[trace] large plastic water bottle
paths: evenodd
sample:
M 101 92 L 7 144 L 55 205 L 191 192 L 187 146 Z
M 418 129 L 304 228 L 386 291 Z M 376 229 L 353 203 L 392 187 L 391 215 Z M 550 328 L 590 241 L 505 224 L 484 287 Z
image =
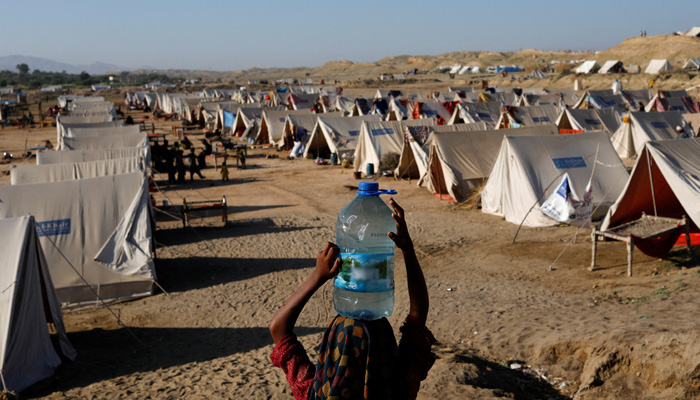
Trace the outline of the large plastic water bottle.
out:
M 339 214 L 336 226 L 336 242 L 340 249 L 343 262 L 341 270 L 334 281 L 334 305 L 337 312 L 345 317 L 367 320 L 375 320 L 392 314 L 394 305 L 394 242 L 386 235 L 390 231 L 394 231 L 396 226 L 390 209 L 378 195 L 383 194 L 395 194 L 396 191 L 379 190 L 378 182 L 360 182 L 358 194 Z

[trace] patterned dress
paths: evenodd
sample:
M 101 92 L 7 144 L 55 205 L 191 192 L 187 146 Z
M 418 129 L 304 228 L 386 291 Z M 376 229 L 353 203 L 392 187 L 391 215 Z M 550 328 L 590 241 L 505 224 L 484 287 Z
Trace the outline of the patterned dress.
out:
M 311 362 L 305 350 L 294 334 L 287 335 L 278 342 L 271 355 L 272 364 L 283 369 L 296 400 L 309 399 L 415 399 L 421 383 L 436 359 L 430 350 L 436 339 L 425 326 L 409 316 L 401 328 L 402 337 L 398 347 L 391 326 L 385 318 L 374 321 L 365 321 L 336 316 L 325 331 L 321 344 L 316 368 Z

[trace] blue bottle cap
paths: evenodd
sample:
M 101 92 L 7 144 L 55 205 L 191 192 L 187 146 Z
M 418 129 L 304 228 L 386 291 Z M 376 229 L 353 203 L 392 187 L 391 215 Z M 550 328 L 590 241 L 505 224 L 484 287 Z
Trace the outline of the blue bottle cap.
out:
M 379 184 L 376 182 L 360 182 L 358 186 L 359 191 L 362 192 L 377 192 L 379 189 Z
M 360 182 L 358 186 L 358 190 L 357 194 L 365 196 L 377 196 L 381 194 L 397 194 L 396 190 L 380 190 L 378 182 Z

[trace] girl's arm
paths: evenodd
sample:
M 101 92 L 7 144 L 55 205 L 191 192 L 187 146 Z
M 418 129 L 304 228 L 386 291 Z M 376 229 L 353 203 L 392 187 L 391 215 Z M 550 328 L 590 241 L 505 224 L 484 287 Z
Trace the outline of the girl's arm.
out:
M 406 267 L 410 304 L 410 309 L 409 314 L 423 325 L 425 325 L 429 308 L 429 297 L 426 283 L 411 240 L 404 217 L 404 210 L 391 197 L 390 204 L 394 210 L 392 216 L 396 223 L 396 233 L 390 232 L 387 234 L 394 242 L 398 248 L 402 251 Z
M 315 269 L 309 277 L 282 306 L 275 314 L 269 326 L 269 329 L 275 345 L 285 336 L 292 333 L 295 324 L 303 308 L 314 293 L 328 280 L 332 278 L 339 272 L 342 262 L 339 257 L 340 250 L 335 244 L 328 242 L 323 250 L 318 254 Z

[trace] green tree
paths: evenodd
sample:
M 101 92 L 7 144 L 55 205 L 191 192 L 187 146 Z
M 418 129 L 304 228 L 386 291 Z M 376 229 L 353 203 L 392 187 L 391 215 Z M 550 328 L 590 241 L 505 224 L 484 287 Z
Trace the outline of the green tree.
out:
M 29 67 L 26 63 L 16 64 L 16 69 L 17 69 L 20 76 L 26 75 L 29 71 Z

